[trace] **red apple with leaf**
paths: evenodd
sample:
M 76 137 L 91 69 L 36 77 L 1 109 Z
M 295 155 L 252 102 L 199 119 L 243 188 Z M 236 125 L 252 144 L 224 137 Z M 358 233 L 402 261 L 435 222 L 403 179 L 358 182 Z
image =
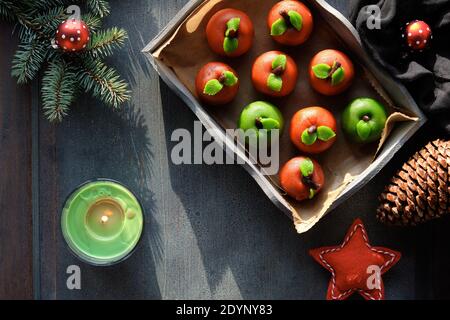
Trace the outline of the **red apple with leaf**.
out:
M 291 140 L 296 147 L 303 152 L 311 154 L 316 154 L 321 153 L 329 149 L 335 142 L 337 138 L 337 121 L 331 112 L 324 108 L 320 107 L 310 107 L 299 110 L 294 116 L 291 121 L 290 132 L 290 136 Z
M 211 62 L 202 67 L 198 73 L 196 79 L 196 92 L 200 99 L 210 105 L 223 105 L 232 101 L 237 95 L 239 88 L 239 80 L 236 72 L 229 66 L 220 62 Z
M 315 90 L 324 95 L 331 96 L 339 94 L 347 90 L 352 83 L 354 78 L 354 67 L 352 62 L 348 56 L 338 50 L 328 49 L 320 52 L 314 56 L 310 64 L 310 84 Z
M 256 90 L 267 95 L 274 97 L 283 97 L 289 95 L 294 90 L 297 83 L 298 75 L 298 69 L 294 60 L 289 56 L 279 51 L 270 51 L 260 55 L 255 61 L 252 70 L 252 81 Z
M 307 41 L 311 34 L 313 29 L 313 18 L 310 10 L 301 2 L 292 0 L 284 0 L 286 1 L 281 1 L 274 5 L 270 11 L 267 20 L 270 33 L 274 40 L 283 45 L 294 46 L 300 45 Z
M 251 19 L 244 12 L 234 9 L 228 8 L 219 11 L 212 16 L 207 25 L 206 30 L 206 35 L 209 46 L 215 53 L 224 56 L 233 57 L 237 57 L 242 55 L 249 51 L 252 46 L 254 37 L 254 28 Z
M 305 157 L 296 157 L 287 162 L 280 171 L 280 182 L 283 189 L 291 197 L 298 201 L 303 201 L 309 199 L 313 199 L 322 189 L 325 183 L 325 177 L 322 169 L 318 162 L 312 159 Z

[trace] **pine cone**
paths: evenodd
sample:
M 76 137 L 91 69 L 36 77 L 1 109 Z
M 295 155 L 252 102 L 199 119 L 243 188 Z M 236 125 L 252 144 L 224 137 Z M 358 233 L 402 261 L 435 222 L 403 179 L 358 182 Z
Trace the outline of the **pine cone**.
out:
M 380 205 L 377 211 L 377 218 L 382 222 L 390 225 L 411 226 L 441 217 L 450 211 L 450 141 L 437 140 L 427 144 L 423 149 L 418 152 L 404 164 L 401 170 L 392 178 L 391 183 L 380 196 Z

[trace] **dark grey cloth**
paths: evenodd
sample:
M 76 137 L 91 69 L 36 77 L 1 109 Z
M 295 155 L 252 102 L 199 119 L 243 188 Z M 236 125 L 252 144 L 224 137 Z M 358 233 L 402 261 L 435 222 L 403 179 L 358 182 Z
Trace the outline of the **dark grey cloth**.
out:
M 450 0 L 351 0 L 351 20 L 360 34 L 364 45 L 373 58 L 407 87 L 419 105 L 429 117 L 433 121 L 450 135 Z M 411 53 L 405 45 L 401 30 L 407 23 L 415 19 L 422 20 L 429 24 L 433 32 L 434 39 L 431 44 L 430 48 L 422 53 Z M 366 9 L 367 5 L 378 5 L 381 10 L 381 28 L 372 30 L 368 27 Z

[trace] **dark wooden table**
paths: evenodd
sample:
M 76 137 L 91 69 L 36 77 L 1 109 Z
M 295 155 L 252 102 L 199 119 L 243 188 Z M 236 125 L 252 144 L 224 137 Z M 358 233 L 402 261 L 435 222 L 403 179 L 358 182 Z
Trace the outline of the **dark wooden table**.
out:
M 122 112 L 112 112 L 89 98 L 80 100 L 63 123 L 57 126 L 47 123 L 40 111 L 37 83 L 29 87 L 17 87 L 10 75 L 10 61 L 16 45 L 11 26 L 1 23 L 0 46 L 3 50 L 0 62 L 0 209 L 0 298 L 87 299 L 99 298 L 156 299 L 323 299 L 330 276 L 306 254 L 309 248 L 340 243 L 353 218 L 362 217 L 366 224 L 372 244 L 391 247 L 404 253 L 401 262 L 384 277 L 387 299 L 449 298 L 450 243 L 448 233 L 450 221 L 446 219 L 413 229 L 392 229 L 379 224 L 374 217 L 377 204 L 377 197 L 396 169 L 422 144 L 436 135 L 428 126 L 422 129 L 375 179 L 348 201 L 328 215 L 311 232 L 297 236 L 292 224 L 266 197 L 249 175 L 240 166 L 173 165 L 169 158 L 173 144 L 170 139 L 171 132 L 178 127 L 193 130 L 194 115 L 159 79 L 140 51 L 180 9 L 188 0 L 152 1 L 112 1 L 112 13 L 106 24 L 122 26 L 129 31 L 130 38 L 124 50 L 111 60 L 133 85 L 133 100 Z M 128 261 L 114 267 L 98 268 L 83 264 L 69 253 L 60 233 L 60 212 L 66 196 L 80 183 L 98 176 L 116 179 L 130 186 L 142 200 L 146 213 L 146 230 L 138 249 Z M 82 274 L 82 289 L 70 291 L 66 288 L 67 266 L 80 265 Z M 341 12 L 348 15 L 348 2 L 344 0 L 328 0 Z

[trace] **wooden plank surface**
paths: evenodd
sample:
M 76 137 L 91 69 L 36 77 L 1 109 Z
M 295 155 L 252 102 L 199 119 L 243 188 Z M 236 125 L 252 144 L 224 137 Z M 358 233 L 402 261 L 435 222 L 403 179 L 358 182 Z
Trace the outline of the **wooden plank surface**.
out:
M 0 198 L 0 299 L 29 299 L 33 297 L 32 266 L 32 225 L 31 202 L 31 94 L 29 86 L 17 87 L 15 80 L 11 76 L 11 60 L 17 46 L 16 35 L 12 35 L 12 26 L 0 21 L 0 46 L 2 50 L 0 64 Z
M 106 25 L 117 25 L 128 29 L 130 36 L 124 51 L 110 59 L 130 81 L 133 89 L 133 102 L 121 112 L 112 112 L 88 97 L 77 104 L 66 121 L 55 128 L 40 118 L 40 170 L 41 280 L 40 295 L 43 299 L 65 298 L 91 299 L 95 298 L 202 299 L 323 299 L 330 275 L 313 261 L 306 252 L 309 248 L 340 243 L 348 227 L 356 217 L 364 218 L 372 244 L 391 247 L 404 253 L 401 262 L 385 276 L 387 298 L 406 299 L 431 297 L 439 281 L 432 281 L 431 271 L 445 268 L 446 264 L 431 268 L 432 252 L 429 247 L 437 244 L 430 238 L 434 225 L 408 230 L 389 229 L 378 223 L 374 217 L 378 195 L 394 172 L 419 144 L 433 135 L 423 129 L 376 178 L 347 202 L 332 212 L 310 232 L 300 236 L 296 234 L 292 224 L 266 197 L 249 175 L 240 166 L 172 165 L 169 155 L 174 144 L 170 139 L 171 133 L 178 128 L 186 128 L 192 133 L 195 116 L 159 79 L 140 51 L 183 6 L 187 0 L 156 1 L 138 0 L 132 2 L 112 1 L 112 14 Z M 142 200 L 146 214 L 145 233 L 137 251 L 130 259 L 114 267 L 98 268 L 85 265 L 71 255 L 64 244 L 59 227 L 59 216 L 65 198 L 80 183 L 96 177 L 106 177 L 121 181 L 132 188 Z M 73 264 L 80 265 L 82 272 L 82 289 L 71 291 L 66 288 L 66 268 Z M 347 1 L 330 0 L 332 4 L 347 15 Z

